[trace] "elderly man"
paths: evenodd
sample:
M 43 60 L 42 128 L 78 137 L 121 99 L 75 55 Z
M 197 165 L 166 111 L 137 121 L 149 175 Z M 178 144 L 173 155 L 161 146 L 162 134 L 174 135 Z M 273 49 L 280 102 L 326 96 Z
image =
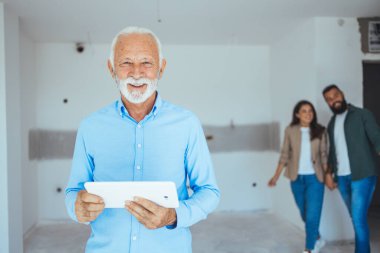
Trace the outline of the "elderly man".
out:
M 217 186 L 207 145 L 199 120 L 189 111 L 161 99 L 156 90 L 158 81 L 164 73 L 166 62 L 161 53 L 161 45 L 158 39 L 149 29 L 129 27 L 120 32 L 113 40 L 108 67 L 111 74 L 117 84 L 121 94 L 120 99 L 108 106 L 92 114 L 82 121 L 77 134 L 71 174 L 66 191 L 66 205 L 70 217 L 78 222 L 91 224 L 92 233 L 87 243 L 86 252 L 95 252 L 168 253 L 191 252 L 191 236 L 189 227 L 207 216 L 218 205 L 220 193 Z M 132 201 L 126 201 L 125 209 L 105 209 L 101 198 L 84 191 L 84 183 L 91 181 L 172 181 L 176 183 L 180 206 L 175 209 L 162 207 L 146 199 L 136 198 Z M 190 197 L 186 185 L 187 180 L 193 193 Z
M 355 232 L 355 253 L 370 253 L 370 239 L 367 218 L 368 209 L 370 205 L 375 188 L 379 171 L 378 158 L 376 154 L 380 154 L 380 129 L 372 113 L 366 109 L 359 108 L 347 103 L 343 93 L 340 88 L 333 84 L 326 87 L 322 92 L 326 102 L 334 114 L 328 125 L 328 130 L 330 142 L 329 163 L 332 172 L 326 174 L 326 184 L 331 190 L 337 186 L 352 218 L 352 221 Z

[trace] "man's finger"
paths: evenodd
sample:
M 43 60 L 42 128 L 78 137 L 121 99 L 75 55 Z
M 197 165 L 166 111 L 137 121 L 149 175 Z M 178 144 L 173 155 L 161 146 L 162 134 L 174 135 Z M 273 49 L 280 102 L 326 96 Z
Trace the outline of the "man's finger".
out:
M 129 206 L 125 205 L 127 206 L 125 206 L 128 211 L 140 221 L 140 222 L 145 220 L 146 219 L 142 216 L 141 215 L 141 214 L 134 209 Z
M 105 205 L 104 203 L 96 204 L 98 203 L 88 203 L 90 204 L 86 204 L 86 210 L 89 211 L 95 212 L 100 211 L 102 211 L 104 209 Z
M 147 221 L 147 218 L 143 216 L 133 208 L 130 204 L 126 204 L 125 207 L 141 224 L 146 225 Z
M 125 206 L 128 211 L 143 225 L 147 228 L 150 229 L 154 229 L 158 228 L 152 221 L 150 218 L 144 217 L 140 215 L 141 214 L 137 212 L 133 209 L 126 205 L 127 206 Z
M 147 199 L 140 197 L 134 197 L 134 202 L 138 203 L 140 205 L 151 212 L 152 213 L 157 213 L 158 209 L 159 211 L 160 206 L 153 202 Z
M 102 212 L 100 211 L 95 211 L 93 212 L 87 211 L 84 212 L 83 211 L 81 217 L 87 221 L 91 221 L 95 220 L 96 217 L 100 215 L 99 214 Z
M 89 212 L 85 210 L 81 211 L 79 214 L 81 218 L 82 216 L 82 219 L 86 219 L 90 217 Z
M 150 218 L 153 214 L 147 209 L 143 206 L 136 202 L 132 201 L 128 201 L 127 203 L 126 201 L 126 205 L 129 211 L 129 209 L 130 209 L 137 213 L 141 216 L 145 218 Z
M 91 218 L 95 218 L 101 213 L 97 211 L 94 212 L 89 212 L 88 214 L 90 219 Z
M 81 196 L 81 200 L 88 203 L 104 203 L 103 199 L 100 197 L 96 195 L 85 192 Z
M 80 217 L 78 217 L 78 221 L 81 222 L 89 222 L 90 221 L 89 218 L 82 216 Z

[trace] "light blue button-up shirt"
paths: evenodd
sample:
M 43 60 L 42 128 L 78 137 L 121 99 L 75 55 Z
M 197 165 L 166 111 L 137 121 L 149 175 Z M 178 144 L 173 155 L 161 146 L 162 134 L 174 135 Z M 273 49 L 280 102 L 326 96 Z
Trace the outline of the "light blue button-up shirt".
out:
M 191 236 L 189 227 L 204 218 L 217 207 L 220 194 L 216 183 L 209 151 L 201 125 L 198 119 L 189 111 L 164 101 L 158 94 L 153 109 L 142 121 L 137 122 L 130 116 L 120 99 L 114 103 L 94 113 L 82 121 L 78 130 L 75 147 L 70 178 L 66 191 L 66 204 L 69 215 L 72 219 L 77 220 L 74 210 L 74 206 L 78 191 L 83 190 L 85 182 L 94 181 L 172 181 L 176 184 L 180 205 L 176 210 L 177 216 L 177 224 L 175 228 L 165 227 L 153 230 L 147 229 L 133 216 L 125 209 L 105 209 L 96 220 L 90 223 L 92 231 L 86 247 L 86 253 L 98 252 L 115 253 L 119 252 L 130 253 L 174 253 L 191 252 Z M 193 194 L 189 196 L 186 184 L 187 178 Z

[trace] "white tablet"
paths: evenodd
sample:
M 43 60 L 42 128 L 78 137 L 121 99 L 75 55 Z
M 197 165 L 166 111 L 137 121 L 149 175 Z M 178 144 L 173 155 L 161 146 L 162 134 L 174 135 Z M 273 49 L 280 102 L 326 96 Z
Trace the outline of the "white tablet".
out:
M 175 182 L 168 182 L 128 181 L 125 182 L 86 182 L 84 185 L 87 192 L 102 197 L 105 203 L 105 208 L 124 208 L 126 200 L 132 200 L 136 196 L 145 198 L 154 202 L 161 206 L 168 208 L 177 208 L 179 205 Z

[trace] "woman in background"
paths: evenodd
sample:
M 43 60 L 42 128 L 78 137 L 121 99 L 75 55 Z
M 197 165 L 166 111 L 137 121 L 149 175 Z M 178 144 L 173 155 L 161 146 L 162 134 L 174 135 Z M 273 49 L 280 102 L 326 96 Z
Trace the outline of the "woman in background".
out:
M 325 128 L 317 123 L 317 116 L 313 105 L 309 101 L 303 100 L 296 104 L 293 111 L 293 116 L 291 124 L 286 129 L 280 159 L 275 173 L 268 183 L 269 187 L 274 187 L 285 166 L 286 168 L 284 175 L 291 180 L 291 189 L 296 203 L 305 224 L 306 238 L 305 249 L 302 253 L 317 253 L 326 244 L 320 237 L 319 228 L 324 192 L 324 175 L 327 168 L 327 134 Z

